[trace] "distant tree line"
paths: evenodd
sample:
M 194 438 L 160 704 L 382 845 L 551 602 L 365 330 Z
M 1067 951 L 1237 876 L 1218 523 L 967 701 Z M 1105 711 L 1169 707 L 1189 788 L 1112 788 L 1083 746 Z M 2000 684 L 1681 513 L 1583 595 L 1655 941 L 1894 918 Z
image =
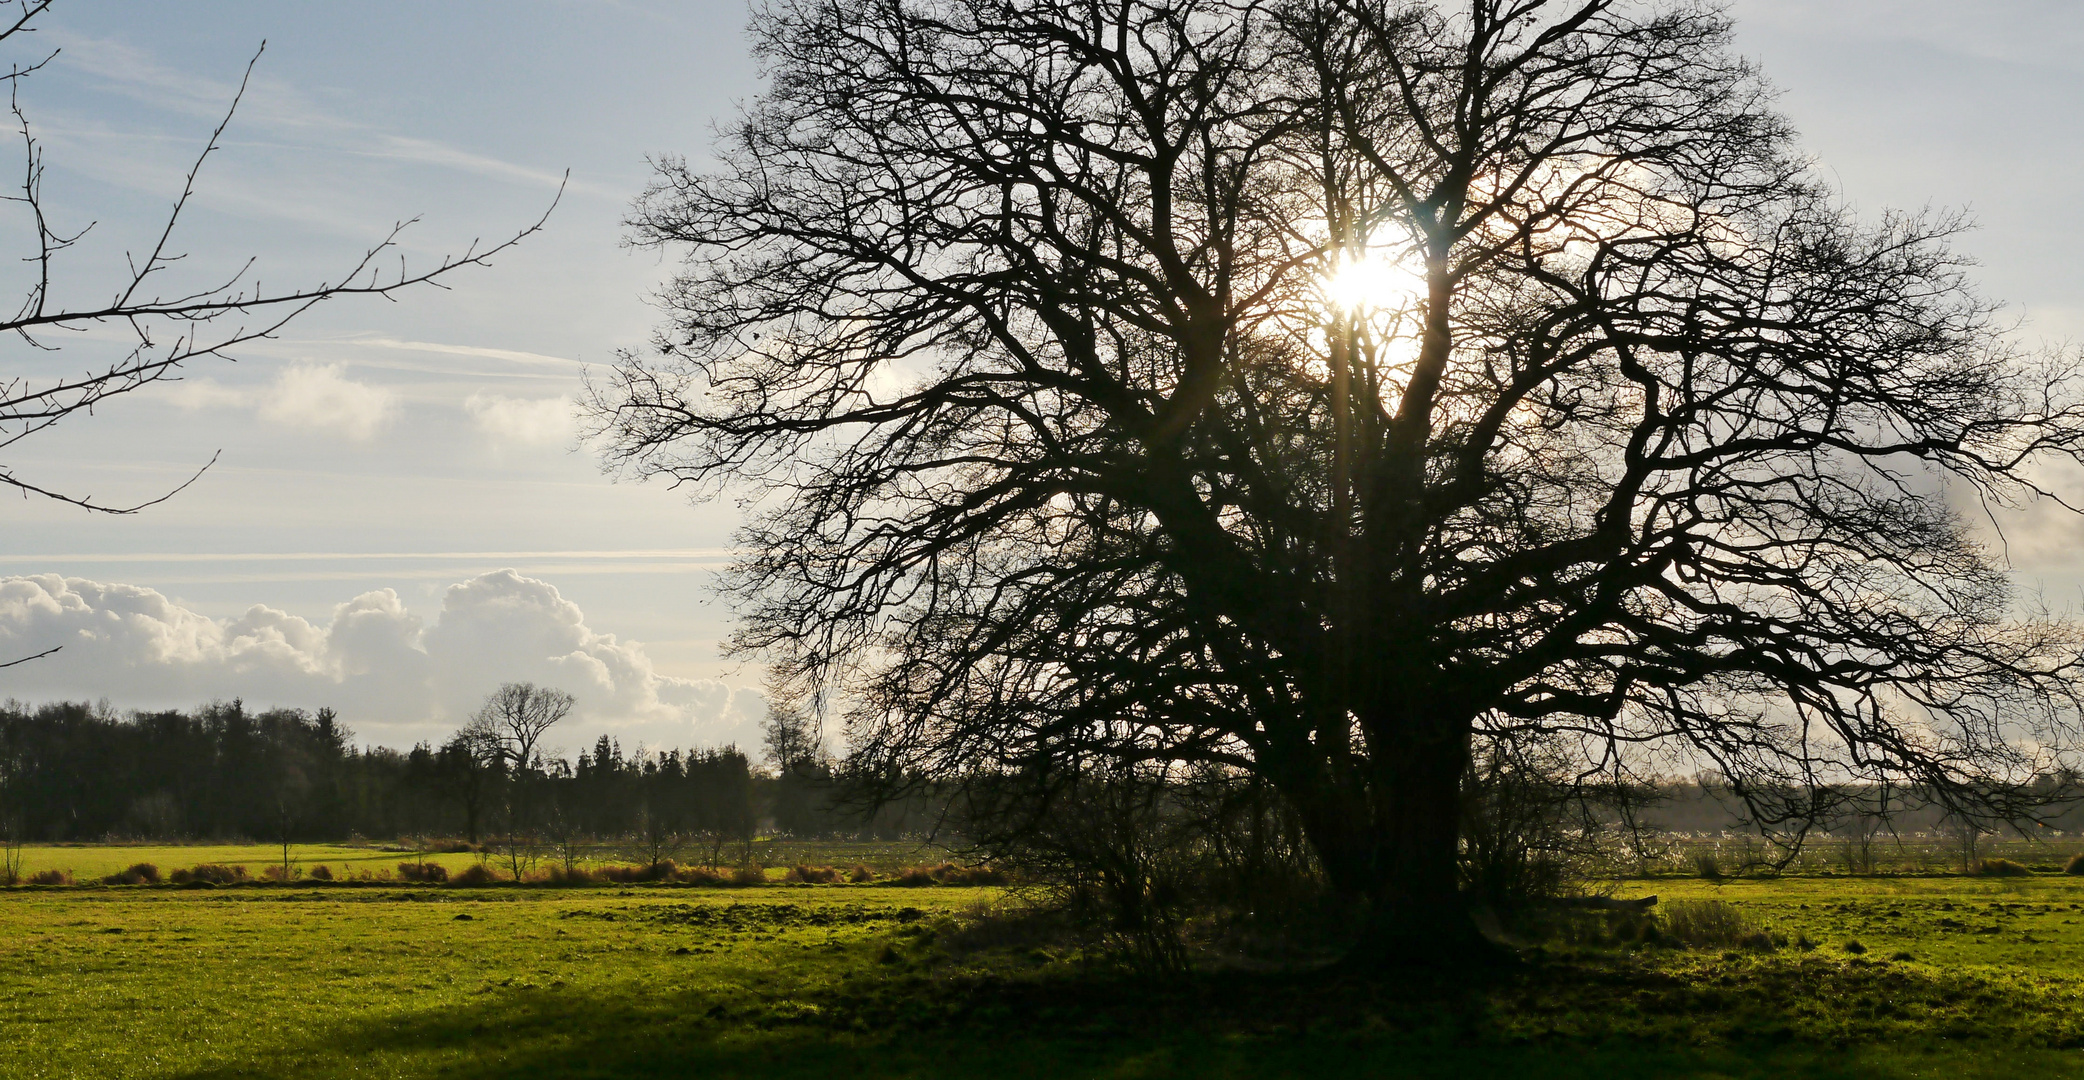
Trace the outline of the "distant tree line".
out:
M 409 750 L 355 745 L 352 733 L 331 709 L 249 711 L 240 699 L 189 710 L 122 712 L 78 702 L 0 704 L 0 830 L 19 842 L 93 841 L 112 837 L 175 840 L 224 839 L 312 842 L 350 839 L 456 838 L 480 845 L 548 849 L 600 842 L 651 848 L 656 855 L 728 861 L 732 850 L 757 836 L 895 835 L 927 827 L 928 817 L 893 806 L 870 816 L 844 809 L 833 796 L 832 762 L 801 715 L 780 711 L 767 721 L 771 767 L 759 767 L 738 747 L 629 751 L 605 735 L 570 761 L 537 745 L 517 746 L 487 722 L 489 708 L 439 744 L 422 743 Z

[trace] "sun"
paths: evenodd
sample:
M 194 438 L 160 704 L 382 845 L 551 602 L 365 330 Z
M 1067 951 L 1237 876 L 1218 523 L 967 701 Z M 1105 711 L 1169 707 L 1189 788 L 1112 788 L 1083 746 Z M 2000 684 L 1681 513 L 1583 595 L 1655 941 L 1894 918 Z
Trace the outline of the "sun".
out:
M 1428 292 L 1424 267 L 1411 254 L 1382 249 L 1372 249 L 1358 255 L 1343 257 L 1334 263 L 1321 286 L 1325 299 L 1343 313 L 1361 315 L 1372 313 L 1398 313 L 1411 309 Z

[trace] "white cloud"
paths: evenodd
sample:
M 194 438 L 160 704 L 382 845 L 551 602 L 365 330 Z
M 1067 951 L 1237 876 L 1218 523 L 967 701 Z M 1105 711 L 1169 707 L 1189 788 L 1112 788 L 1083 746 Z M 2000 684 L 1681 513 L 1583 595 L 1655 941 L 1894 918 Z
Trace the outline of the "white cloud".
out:
M 184 380 L 170 388 L 169 397 L 177 407 L 191 410 L 217 408 L 253 409 L 260 418 L 277 425 L 305 431 L 318 430 L 361 442 L 372 438 L 397 413 L 396 396 L 387 389 L 352 380 L 342 373 L 342 365 L 299 363 L 288 368 L 267 385 L 256 388 L 228 387 L 209 379 Z
M 505 362 L 572 368 L 583 366 L 580 361 L 538 353 L 496 348 L 404 340 L 366 334 L 324 343 L 351 345 L 358 348 L 372 348 L 454 355 L 499 360 Z
M 766 702 L 756 689 L 660 675 L 640 644 L 591 630 L 579 608 L 547 583 L 505 569 L 468 579 L 447 589 L 437 620 L 425 625 L 390 588 L 365 593 L 337 606 L 324 625 L 260 604 L 234 619 L 218 620 L 190 611 L 150 588 L 49 575 L 0 578 L 0 658 L 11 659 L 62 645 L 54 656 L 0 671 L 0 697 L 109 699 L 119 707 L 178 707 L 239 696 L 256 707 L 333 707 L 367 741 L 396 746 L 441 738 L 501 682 L 525 680 L 564 688 L 578 699 L 574 715 L 554 733 L 554 742 L 575 748 L 606 732 L 633 746 L 756 745 Z
M 358 441 L 370 439 L 388 420 L 395 410 L 394 396 L 385 389 L 356 382 L 343 376 L 339 365 L 298 364 L 284 371 L 257 405 L 260 418 L 288 427 L 325 429 Z
M 499 440 L 535 445 L 557 445 L 569 441 L 573 433 L 573 405 L 564 397 L 534 399 L 514 398 L 480 392 L 472 394 L 464 403 L 464 408 L 473 418 L 480 432 Z

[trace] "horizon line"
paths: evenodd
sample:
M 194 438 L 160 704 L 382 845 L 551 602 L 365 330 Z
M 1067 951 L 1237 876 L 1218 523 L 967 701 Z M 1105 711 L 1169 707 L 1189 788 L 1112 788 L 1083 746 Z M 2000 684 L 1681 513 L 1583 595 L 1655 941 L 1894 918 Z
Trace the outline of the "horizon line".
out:
M 55 562 L 64 561 L 89 563 L 166 562 L 276 562 L 366 560 L 435 560 L 616 559 L 711 559 L 733 556 L 734 550 L 724 548 L 697 549 L 644 549 L 617 551 L 425 552 L 322 552 L 172 553 L 0 554 L 0 562 Z

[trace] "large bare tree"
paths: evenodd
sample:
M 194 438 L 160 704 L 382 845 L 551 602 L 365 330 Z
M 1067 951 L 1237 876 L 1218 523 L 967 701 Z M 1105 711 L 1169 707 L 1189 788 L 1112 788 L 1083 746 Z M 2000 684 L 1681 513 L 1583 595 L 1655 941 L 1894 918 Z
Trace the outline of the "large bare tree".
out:
M 654 353 L 629 356 L 593 388 L 593 409 L 613 466 L 717 492 L 739 484 L 761 497 L 733 583 L 745 617 L 739 645 L 848 706 L 855 766 L 884 776 L 1044 774 L 1085 761 L 1216 764 L 1265 777 L 1295 807 L 1332 882 L 1371 901 L 1362 955 L 1389 957 L 1476 945 L 1456 884 L 1458 793 L 1477 741 L 1543 739 L 1595 770 L 1643 766 L 1659 751 L 1727 773 L 1764 823 L 1797 822 L 1885 777 L 1987 813 L 2073 740 L 2078 637 L 2069 624 L 2023 612 L 1957 504 L 2033 502 L 2084 443 L 2084 414 L 2070 367 L 2007 347 L 1946 244 L 1956 219 L 1905 214 L 1860 222 L 1810 172 L 1758 74 L 1728 51 L 1730 23 L 1713 5 L 1612 0 L 771 0 L 753 22 L 770 85 L 725 138 L 711 172 L 668 159 L 631 218 L 637 243 L 685 252 Z

